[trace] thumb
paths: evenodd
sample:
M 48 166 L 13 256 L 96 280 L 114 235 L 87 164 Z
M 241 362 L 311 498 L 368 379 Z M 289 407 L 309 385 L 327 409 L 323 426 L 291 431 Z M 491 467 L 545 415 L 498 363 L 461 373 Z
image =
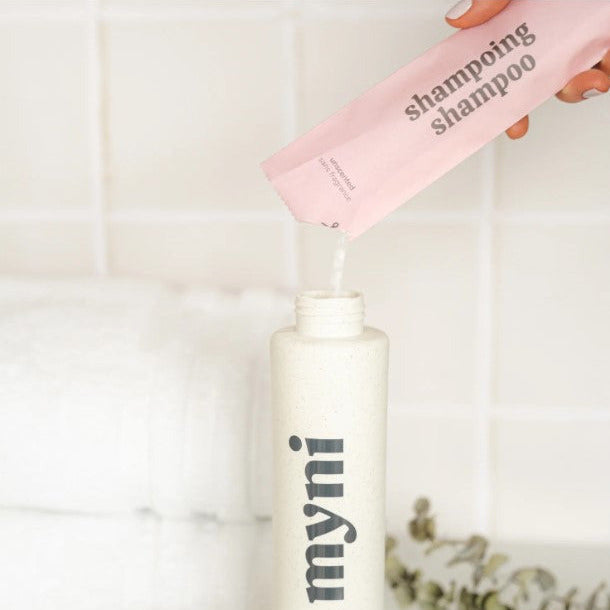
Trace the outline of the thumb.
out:
M 446 20 L 451 26 L 459 28 L 468 28 L 479 25 L 486 22 L 500 12 L 509 4 L 511 0 L 461 0 L 446 13 Z

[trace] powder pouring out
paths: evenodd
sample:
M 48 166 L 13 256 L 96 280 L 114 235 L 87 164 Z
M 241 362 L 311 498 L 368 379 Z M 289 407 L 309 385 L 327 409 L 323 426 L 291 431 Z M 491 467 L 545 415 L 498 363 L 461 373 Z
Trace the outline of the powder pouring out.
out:
M 345 231 L 340 233 L 336 246 L 333 261 L 330 286 L 332 291 L 335 295 L 341 291 L 343 280 L 345 260 L 348 240 L 348 235 Z

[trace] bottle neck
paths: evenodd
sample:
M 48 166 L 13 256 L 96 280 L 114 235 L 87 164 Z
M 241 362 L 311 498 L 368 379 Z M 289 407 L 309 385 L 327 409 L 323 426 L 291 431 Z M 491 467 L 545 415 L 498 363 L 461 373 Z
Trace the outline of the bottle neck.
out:
M 335 293 L 328 291 L 305 291 L 296 296 L 296 329 L 298 334 L 309 337 L 328 338 L 351 337 L 360 335 L 364 329 L 364 303 L 362 295 L 357 292 L 346 291 Z

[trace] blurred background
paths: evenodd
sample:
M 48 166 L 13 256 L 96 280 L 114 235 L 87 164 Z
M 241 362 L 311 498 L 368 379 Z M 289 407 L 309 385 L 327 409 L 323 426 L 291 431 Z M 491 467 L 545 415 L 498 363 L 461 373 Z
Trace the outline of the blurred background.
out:
M 271 513 L 267 340 L 274 328 L 291 323 L 295 291 L 328 286 L 336 234 L 320 227 L 298 226 L 265 180 L 258 164 L 286 143 L 451 33 L 442 18 L 452 2 L 403 0 L 0 0 L 0 605 L 12 610 L 70 608 L 240 609 L 269 607 L 269 520 Z M 546 560 L 568 586 L 610 575 L 610 292 L 609 103 L 607 95 L 572 107 L 552 100 L 533 114 L 530 135 L 517 143 L 501 137 L 348 246 L 345 287 L 364 291 L 368 323 L 389 333 L 391 360 L 388 463 L 388 529 L 401 536 L 417 495 L 429 495 L 444 535 L 488 534 L 532 562 Z

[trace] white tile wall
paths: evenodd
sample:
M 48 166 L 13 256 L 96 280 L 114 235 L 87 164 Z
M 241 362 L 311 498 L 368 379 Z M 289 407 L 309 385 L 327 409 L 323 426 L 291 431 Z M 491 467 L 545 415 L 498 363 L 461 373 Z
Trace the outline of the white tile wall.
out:
M 576 415 L 569 420 L 560 422 L 539 420 L 523 421 L 499 420 L 493 429 L 496 440 L 495 457 L 496 461 L 495 480 L 497 496 L 496 528 L 500 537 L 512 536 L 518 529 L 521 540 L 557 537 L 560 531 L 562 541 L 597 544 L 610 538 L 610 523 L 608 508 L 610 504 L 610 488 L 608 476 L 608 465 L 610 458 L 610 416 L 601 422 L 579 421 Z
M 80 222 L 47 222 L 36 219 L 29 221 L 19 220 L 0 223 L 0 266 L 4 273 L 30 273 L 73 274 L 92 273 L 94 269 L 94 258 L 92 248 L 92 231 L 89 224 Z
M 388 460 L 387 483 L 389 495 L 388 510 L 388 526 L 391 531 L 401 534 L 405 531 L 405 526 L 412 513 L 413 504 L 418 494 L 434 498 L 434 510 L 442 530 L 441 535 L 447 535 L 451 532 L 471 532 L 476 530 L 476 482 L 475 453 L 473 449 L 476 443 L 473 426 L 468 418 L 455 417 L 448 413 L 441 417 L 431 417 L 425 414 L 411 414 L 399 408 L 391 408 L 389 415 L 388 438 Z
M 347 287 L 356 287 L 365 293 L 368 322 L 385 330 L 392 339 L 392 362 L 390 400 L 394 404 L 436 405 L 440 404 L 471 405 L 474 397 L 474 349 L 477 263 L 476 254 L 476 229 L 469 225 L 439 225 L 415 226 L 397 221 L 385 224 L 354 241 L 348 248 L 344 282 Z M 321 227 L 303 227 L 300 245 L 303 285 L 311 289 L 326 280 L 335 239 Z
M 85 27 L 80 23 L 62 22 L 45 23 L 21 21 L 17 22 L 0 23 L 0 73 L 3 84 L 3 93 L 0 97 L 0 130 L 2 137 L 0 148 L 0 166 L 2 170 L 0 185 L 0 208 L 34 207 L 46 210 L 60 208 L 82 208 L 87 205 L 88 185 L 87 109 L 88 105 L 87 72 Z
M 290 270 L 284 258 L 285 232 L 282 222 L 240 222 L 219 221 L 202 223 L 175 223 L 165 224 L 141 222 L 120 224 L 111 233 L 109 246 L 111 267 L 117 274 L 144 275 L 183 282 L 196 281 L 232 289 L 260 286 L 285 286 Z
M 106 57 L 107 109 L 110 128 L 108 143 L 109 173 L 109 205 L 114 209 L 134 208 L 248 210 L 277 209 L 277 202 L 258 166 L 267 153 L 280 147 L 285 137 L 278 125 L 282 112 L 282 24 L 277 21 L 215 19 L 195 22 L 109 23 L 104 30 Z
M 314 228 L 298 228 L 257 172 L 258 161 L 450 32 L 441 19 L 449 1 L 418 3 L 401 0 L 90 0 L 0 1 L 0 73 L 6 86 L 0 100 L 0 273 L 140 275 L 231 288 L 268 286 L 286 289 L 327 284 L 333 238 Z M 371 322 L 389 331 L 392 341 L 392 418 L 390 456 L 390 515 L 397 528 L 403 510 L 422 490 L 431 493 L 452 530 L 480 527 L 509 538 L 610 540 L 600 512 L 609 508 L 607 471 L 610 463 L 603 441 L 610 412 L 609 292 L 608 97 L 574 107 L 553 101 L 534 114 L 531 135 L 517 143 L 500 138 L 354 243 L 348 252 L 346 282 L 365 291 Z M 547 518 L 554 498 L 563 505 L 554 519 Z M 402 477 L 401 465 L 413 465 L 409 476 Z M 566 446 L 573 450 L 574 460 L 566 464 Z M 532 526 L 532 514 L 543 516 Z
M 495 397 L 500 404 L 523 404 L 541 407 L 564 406 L 583 407 L 608 406 L 610 400 L 610 227 L 601 225 L 587 226 L 504 226 L 498 231 L 496 252 L 498 269 L 495 297 L 497 305 L 496 352 L 497 359 Z
M 50 8 L 57 8 L 61 9 L 70 8 L 78 8 L 83 6 L 83 4 L 87 0 L 52 0 L 51 2 L 48 0 L 0 0 L 0 7 L 5 10 L 14 15 L 16 13 L 24 9 L 29 10 L 33 9 L 37 11 L 44 10 Z
M 502 210 L 526 211 L 577 212 L 589 211 L 609 215 L 610 211 L 610 198 L 608 194 L 608 151 L 607 146 L 608 100 L 604 98 L 581 104 L 564 104 L 553 98 L 533 113 L 530 132 L 527 139 L 512 147 L 508 139 L 501 140 L 498 169 L 498 207 Z

